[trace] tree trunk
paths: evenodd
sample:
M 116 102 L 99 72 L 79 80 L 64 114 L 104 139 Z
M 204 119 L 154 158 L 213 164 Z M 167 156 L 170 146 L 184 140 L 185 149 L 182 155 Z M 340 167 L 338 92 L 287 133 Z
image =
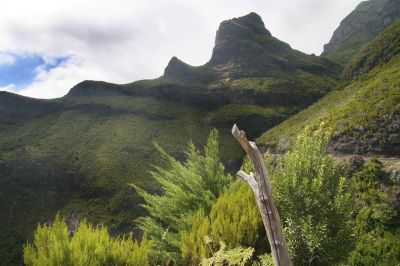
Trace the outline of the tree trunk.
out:
M 249 185 L 252 189 L 255 195 L 255 199 L 261 214 L 271 248 L 273 259 L 276 266 L 291 266 L 292 264 L 289 254 L 288 248 L 283 233 L 282 226 L 279 215 L 272 198 L 272 191 L 268 173 L 262 156 L 254 142 L 249 142 L 246 137 L 244 131 L 240 131 L 235 123 L 232 129 L 232 134 L 244 149 L 254 165 L 255 172 L 255 176 L 251 173 L 247 174 L 240 170 L 237 174 L 243 179 L 246 180 Z

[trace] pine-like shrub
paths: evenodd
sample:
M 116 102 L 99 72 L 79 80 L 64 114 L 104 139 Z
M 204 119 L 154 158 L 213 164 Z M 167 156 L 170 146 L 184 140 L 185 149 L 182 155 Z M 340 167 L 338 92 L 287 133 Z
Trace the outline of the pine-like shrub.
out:
M 209 216 L 202 208 L 188 220 L 192 225 L 191 229 L 181 233 L 181 248 L 182 254 L 187 264 L 197 265 L 204 258 L 211 256 L 212 252 L 217 250 L 221 241 L 224 242 L 227 247 L 231 249 L 242 246 L 249 247 L 255 247 L 258 242 L 265 240 L 265 233 L 259 211 L 255 203 L 253 192 L 248 186 L 240 181 L 234 183 L 230 189 L 219 197 L 217 201 L 213 204 Z
M 160 154 L 167 164 L 166 168 L 156 167 L 156 171 L 152 173 L 153 176 L 162 187 L 162 191 L 161 195 L 151 194 L 143 190 L 136 186 L 133 187 L 145 200 L 144 208 L 148 211 L 149 215 L 139 219 L 140 228 L 155 242 L 155 248 L 153 255 L 156 261 L 160 261 L 166 258 L 172 259 L 176 262 L 181 261 L 180 247 L 180 231 L 190 228 L 192 223 L 187 220 L 197 211 L 202 208 L 208 212 L 210 210 L 213 203 L 226 188 L 231 181 L 231 176 L 225 173 L 223 164 L 220 162 L 218 144 L 217 138 L 218 134 L 216 130 L 212 130 L 209 136 L 203 155 L 190 142 L 187 154 L 187 161 L 183 163 L 175 159 L 159 147 Z
M 65 222 L 58 216 L 51 225 L 38 225 L 34 238 L 34 242 L 27 244 L 24 248 L 24 264 L 32 266 L 44 266 L 69 265 L 73 266 L 100 265 L 121 265 L 144 266 L 149 265 L 148 256 L 152 242 L 143 237 L 140 245 L 134 240 L 131 233 L 127 238 L 111 238 L 106 227 L 95 228 L 85 221 L 81 222 L 77 230 L 73 236 L 70 236 Z

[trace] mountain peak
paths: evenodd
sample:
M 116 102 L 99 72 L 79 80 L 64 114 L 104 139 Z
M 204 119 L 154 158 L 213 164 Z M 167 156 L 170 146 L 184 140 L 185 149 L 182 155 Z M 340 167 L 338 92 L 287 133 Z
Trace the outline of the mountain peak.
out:
M 266 28 L 261 18 L 257 13 L 252 12 L 244 16 L 223 21 L 219 27 L 216 34 L 215 45 L 210 63 L 208 64 L 215 65 L 225 64 L 233 58 L 240 56 L 244 52 L 249 52 L 242 49 L 247 47 L 242 47 L 245 42 L 252 42 L 257 41 L 257 37 L 269 38 L 272 37 L 270 32 Z
M 222 25 L 227 22 L 230 22 L 235 23 L 243 27 L 245 27 L 252 31 L 253 33 L 258 34 L 266 34 L 270 36 L 271 36 L 270 32 L 266 29 L 261 17 L 256 13 L 252 12 L 244 16 L 225 21 L 220 25 Z
M 178 78 L 184 77 L 190 75 L 192 71 L 192 67 L 179 59 L 175 56 L 173 56 L 170 60 L 167 66 L 164 71 L 164 76 L 166 76 Z

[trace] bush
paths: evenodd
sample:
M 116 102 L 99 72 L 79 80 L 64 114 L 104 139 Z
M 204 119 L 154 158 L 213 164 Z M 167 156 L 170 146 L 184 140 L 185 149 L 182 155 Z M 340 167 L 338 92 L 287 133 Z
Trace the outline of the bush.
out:
M 386 231 L 376 232 L 368 234 L 362 235 L 357 242 L 355 250 L 350 254 L 349 259 L 348 265 L 373 266 L 393 266 L 400 265 L 400 230 L 396 230 L 398 231 L 392 232 Z
M 387 182 L 386 174 L 383 170 L 383 166 L 381 162 L 376 159 L 372 159 L 371 161 L 364 165 L 364 168 L 352 177 L 353 187 L 355 193 L 357 197 L 359 208 L 354 223 L 356 229 L 357 239 L 356 246 L 349 256 L 348 261 L 348 265 L 363 265 L 367 266 L 371 265 L 400 265 L 400 232 L 398 228 L 398 222 L 395 211 L 388 204 L 388 196 L 383 189 L 382 183 Z
M 237 182 L 232 185 L 231 189 L 219 197 L 213 205 L 208 216 L 202 208 L 190 218 L 190 222 L 192 225 L 191 230 L 181 232 L 181 240 L 182 244 L 181 248 L 182 254 L 187 264 L 198 265 L 202 258 L 206 258 L 210 256 L 212 252 L 217 250 L 220 242 L 224 242 L 227 247 L 232 249 L 240 246 L 249 247 L 255 247 L 261 240 L 265 245 L 265 233 L 260 214 L 255 203 L 253 192 L 246 184 Z M 264 246 L 263 252 L 266 251 Z
M 212 257 L 203 259 L 199 266 L 218 266 L 222 265 L 231 266 L 241 266 L 248 265 L 251 261 L 252 255 L 255 249 L 251 248 L 243 248 L 239 247 L 231 250 L 226 250 L 226 245 L 222 241 L 220 244 L 220 250 L 214 253 Z
M 345 258 L 351 246 L 351 229 L 348 222 L 353 206 L 352 196 L 347 191 L 345 178 L 340 176 L 339 170 L 335 166 L 332 158 L 327 153 L 327 145 L 330 139 L 330 131 L 322 123 L 320 128 L 313 133 L 308 127 L 298 137 L 291 151 L 287 153 L 279 163 L 272 176 L 273 193 L 279 213 L 282 219 L 285 235 L 287 239 L 292 260 L 295 265 L 330 265 Z
M 187 154 L 188 159 L 185 163 L 181 163 L 158 147 L 161 155 L 168 165 L 166 168 L 156 167 L 156 172 L 152 173 L 155 178 L 162 188 L 162 195 L 157 195 L 151 194 L 134 185 L 135 190 L 144 198 L 145 202 L 144 208 L 148 211 L 149 216 L 140 218 L 139 221 L 141 229 L 148 234 L 150 238 L 154 241 L 157 248 L 153 254 L 155 260 L 159 262 L 166 258 L 172 259 L 177 262 L 181 261 L 180 246 L 181 248 L 179 231 L 190 229 L 190 224 L 187 219 L 202 207 L 205 211 L 209 211 L 213 203 L 224 190 L 231 181 L 231 177 L 224 173 L 224 167 L 220 161 L 219 154 L 217 137 L 218 137 L 217 131 L 213 130 L 210 134 L 207 144 L 204 150 L 204 157 L 190 142 Z
M 121 265 L 143 266 L 149 265 L 148 260 L 149 251 L 152 243 L 144 237 L 139 245 L 133 238 L 131 233 L 127 238 L 111 238 L 106 227 L 95 228 L 86 222 L 81 222 L 75 234 L 71 237 L 69 234 L 66 224 L 58 215 L 50 226 L 42 225 L 38 225 L 35 235 L 33 244 L 27 244 L 24 248 L 24 261 L 26 265 L 38 266 L 49 265 Z

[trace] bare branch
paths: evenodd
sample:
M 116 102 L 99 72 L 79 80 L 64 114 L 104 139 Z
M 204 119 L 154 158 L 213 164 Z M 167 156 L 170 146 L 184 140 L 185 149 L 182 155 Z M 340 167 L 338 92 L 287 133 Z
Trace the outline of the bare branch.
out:
M 240 130 L 235 124 L 232 129 L 232 134 L 246 152 L 253 164 L 256 173 L 255 176 L 249 175 L 242 171 L 238 171 L 238 175 L 245 180 L 254 191 L 256 202 L 259 208 L 268 237 L 275 265 L 280 266 L 290 266 L 292 265 L 287 245 L 283 235 L 282 226 L 278 212 L 273 201 L 271 186 L 268 173 L 262 156 L 258 149 L 257 145 L 253 142 L 248 141 L 246 137 L 245 132 Z

